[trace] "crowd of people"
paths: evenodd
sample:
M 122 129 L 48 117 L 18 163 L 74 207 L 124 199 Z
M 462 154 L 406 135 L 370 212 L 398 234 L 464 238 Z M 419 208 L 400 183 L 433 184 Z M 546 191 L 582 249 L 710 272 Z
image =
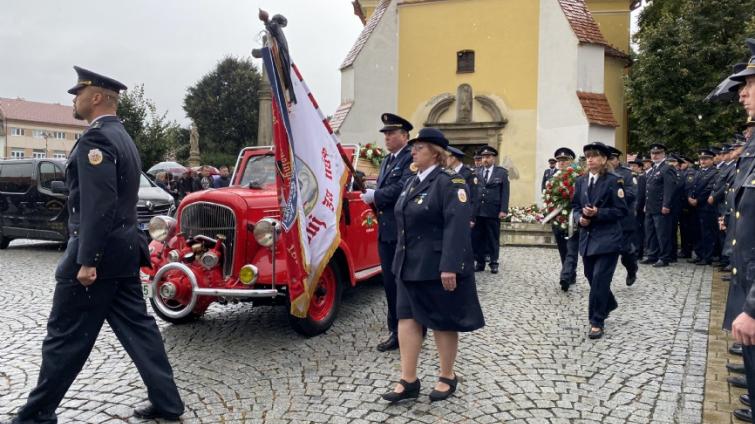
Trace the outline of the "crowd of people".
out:
M 209 166 L 202 166 L 197 173 L 189 167 L 181 176 L 177 178 L 170 172 L 166 171 L 162 171 L 155 174 L 155 183 L 161 188 L 173 196 L 176 201 L 180 202 L 187 194 L 212 188 L 221 188 L 230 186 L 232 172 L 228 166 L 222 165 L 218 170 L 219 174 L 213 175 Z

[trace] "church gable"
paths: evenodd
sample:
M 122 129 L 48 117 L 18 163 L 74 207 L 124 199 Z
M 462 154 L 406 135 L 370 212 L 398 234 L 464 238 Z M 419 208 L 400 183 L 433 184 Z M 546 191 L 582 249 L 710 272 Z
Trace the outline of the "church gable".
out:
M 573 31 L 580 43 L 589 44 L 596 44 L 608 47 L 609 45 L 603 36 L 597 23 L 594 19 L 583 0 L 557 0 Z

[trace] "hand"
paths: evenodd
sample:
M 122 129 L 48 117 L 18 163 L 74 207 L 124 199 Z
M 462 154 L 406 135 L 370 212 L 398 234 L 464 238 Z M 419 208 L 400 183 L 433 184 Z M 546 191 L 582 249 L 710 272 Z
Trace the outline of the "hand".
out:
M 454 291 L 457 285 L 456 282 L 456 273 L 450 272 L 442 272 L 441 277 L 442 285 L 446 291 Z
M 582 210 L 582 215 L 586 216 L 587 217 L 592 217 L 596 215 L 597 215 L 598 211 L 597 207 L 592 206 L 594 207 L 585 206 Z
M 754 319 L 742 311 L 732 324 L 732 334 L 734 338 L 745 346 L 749 346 L 755 344 L 755 319 Z
M 361 200 L 366 203 L 369 204 L 374 203 L 374 195 L 375 191 L 376 190 L 367 188 L 365 192 L 360 195 Z
M 590 222 L 591 221 L 583 217 L 580 217 L 579 222 L 580 226 L 586 227 L 589 226 Z
M 713 196 L 709 196 L 707 200 L 707 201 L 709 205 L 713 205 L 714 204 L 714 200 Z
M 697 206 L 697 200 L 690 197 L 688 197 L 688 202 L 690 205 L 694 207 Z
M 475 223 L 474 221 L 470 221 L 470 228 L 474 228 L 475 224 Z
M 661 211 L 663 215 L 668 215 L 670 213 L 670 209 L 666 207 L 662 207 Z
M 499 219 L 504 219 L 507 215 L 507 213 L 505 212 L 499 212 Z
M 82 266 L 79 270 L 77 275 L 77 279 L 83 286 L 87 287 L 93 284 L 97 277 L 96 267 Z

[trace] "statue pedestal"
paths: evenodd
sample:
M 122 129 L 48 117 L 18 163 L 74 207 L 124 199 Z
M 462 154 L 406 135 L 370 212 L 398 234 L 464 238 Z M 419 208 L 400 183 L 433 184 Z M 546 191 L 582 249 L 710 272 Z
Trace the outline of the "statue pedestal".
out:
M 201 164 L 201 159 L 199 155 L 197 154 L 190 154 L 188 161 L 189 166 L 192 167 L 200 166 Z

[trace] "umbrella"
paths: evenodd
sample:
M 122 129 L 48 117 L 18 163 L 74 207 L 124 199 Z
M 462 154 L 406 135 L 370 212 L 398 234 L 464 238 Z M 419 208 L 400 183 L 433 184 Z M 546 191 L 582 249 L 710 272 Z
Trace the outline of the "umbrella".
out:
M 705 97 L 704 101 L 720 101 L 724 102 L 737 100 L 739 94 L 733 89 L 742 83 L 740 82 L 734 81 L 727 77 L 710 93 Z M 732 76 L 745 68 L 747 64 L 739 63 L 732 67 Z
M 204 165 L 202 166 L 196 166 L 191 168 L 195 173 L 199 173 L 203 167 L 207 168 L 209 171 L 211 176 L 212 175 L 219 175 L 220 173 L 218 169 L 216 167 L 208 165 Z
M 177 177 L 179 177 L 185 173 L 189 169 L 178 163 L 170 161 L 161 162 L 151 167 L 147 172 L 149 174 L 153 176 L 160 172 L 168 172 Z

